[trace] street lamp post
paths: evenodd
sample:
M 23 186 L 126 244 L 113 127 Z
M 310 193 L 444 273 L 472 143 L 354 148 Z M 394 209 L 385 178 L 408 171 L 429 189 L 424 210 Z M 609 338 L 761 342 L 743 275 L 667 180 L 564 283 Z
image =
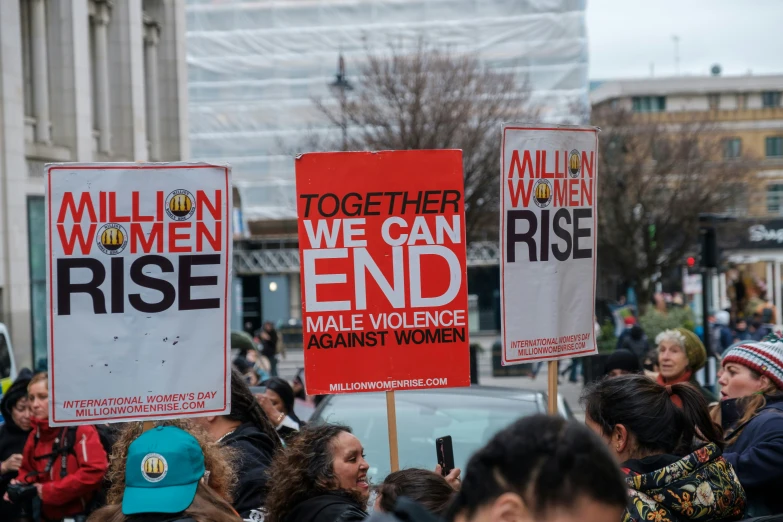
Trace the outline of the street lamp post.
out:
M 337 94 L 340 104 L 340 124 L 342 135 L 342 150 L 347 152 L 348 148 L 347 117 L 346 112 L 346 92 L 354 89 L 353 86 L 348 80 L 346 76 L 345 61 L 341 52 L 338 59 L 338 69 L 335 77 L 335 81 L 329 85 Z

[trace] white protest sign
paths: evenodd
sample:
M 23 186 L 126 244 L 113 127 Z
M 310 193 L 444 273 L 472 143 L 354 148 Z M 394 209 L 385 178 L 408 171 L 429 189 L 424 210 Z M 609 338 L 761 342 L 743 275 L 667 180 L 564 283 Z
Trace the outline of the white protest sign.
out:
M 202 164 L 132 164 L 111 163 L 105 164 L 55 164 L 46 166 L 47 290 L 50 408 L 51 425 L 69 425 L 219 415 L 230 412 L 230 298 L 232 235 L 232 199 L 230 167 Z
M 502 361 L 504 365 L 554 360 L 597 353 L 594 325 L 597 202 L 597 129 L 591 127 L 523 125 L 504 125 L 501 164 L 501 303 L 503 348 Z

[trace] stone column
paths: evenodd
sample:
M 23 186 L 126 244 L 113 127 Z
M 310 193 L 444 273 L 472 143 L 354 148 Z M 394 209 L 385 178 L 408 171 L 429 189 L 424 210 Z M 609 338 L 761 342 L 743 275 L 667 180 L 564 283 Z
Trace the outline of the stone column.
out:
M 158 69 L 158 46 L 160 34 L 160 27 L 155 22 L 145 22 L 145 33 L 144 37 L 145 47 L 145 76 L 147 119 L 147 138 L 149 142 L 149 158 L 153 161 L 160 160 L 160 125 Z
M 50 122 L 47 48 L 46 29 L 46 9 L 45 0 L 30 0 L 32 67 L 33 78 L 34 114 L 36 118 L 35 141 L 45 143 L 51 143 Z
M 96 79 L 95 83 L 96 109 L 96 118 L 99 135 L 99 151 L 109 155 L 111 151 L 111 128 L 109 87 L 108 27 L 110 19 L 110 5 L 107 1 L 96 4 L 96 13 L 94 17 L 95 43 L 95 71 Z

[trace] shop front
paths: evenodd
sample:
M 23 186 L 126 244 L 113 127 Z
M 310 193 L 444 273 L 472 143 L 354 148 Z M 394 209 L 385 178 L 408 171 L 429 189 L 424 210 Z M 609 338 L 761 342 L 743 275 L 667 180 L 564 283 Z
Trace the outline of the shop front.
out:
M 725 281 L 726 297 L 730 304 L 733 319 L 743 318 L 750 322 L 757 321 L 767 324 L 771 323 L 779 325 L 783 323 L 781 316 L 783 293 L 781 286 L 783 278 L 783 219 L 759 220 L 743 220 L 727 224 L 719 229 L 718 241 L 723 253 L 725 264 Z

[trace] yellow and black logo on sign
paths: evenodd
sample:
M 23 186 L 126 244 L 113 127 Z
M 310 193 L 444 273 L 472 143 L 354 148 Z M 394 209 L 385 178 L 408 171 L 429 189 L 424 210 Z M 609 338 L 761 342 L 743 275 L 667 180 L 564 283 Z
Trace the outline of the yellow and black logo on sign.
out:
M 581 167 L 581 162 L 579 152 L 575 149 L 570 152 L 569 159 L 569 172 L 572 178 L 575 178 L 579 175 Z
M 170 218 L 177 221 L 184 221 L 190 218 L 195 211 L 195 198 L 188 190 L 178 189 L 169 194 L 166 201 L 166 211 Z
M 536 183 L 534 189 L 534 196 L 535 202 L 538 206 L 542 208 L 546 207 L 550 204 L 552 197 L 552 187 L 549 181 L 544 179 L 539 179 Z
M 168 469 L 167 462 L 163 456 L 155 453 L 151 453 L 146 455 L 142 461 L 141 468 L 143 477 L 149 482 L 159 482 L 166 476 Z
M 574 148 L 568 156 L 568 172 L 571 173 L 571 177 L 574 178 L 578 176 L 580 171 L 582 167 L 582 162 L 579 158 L 579 151 Z
M 124 227 L 117 223 L 107 223 L 100 228 L 97 234 L 97 245 L 101 251 L 108 255 L 116 255 L 122 252 L 126 247 L 128 243 L 128 236 Z

